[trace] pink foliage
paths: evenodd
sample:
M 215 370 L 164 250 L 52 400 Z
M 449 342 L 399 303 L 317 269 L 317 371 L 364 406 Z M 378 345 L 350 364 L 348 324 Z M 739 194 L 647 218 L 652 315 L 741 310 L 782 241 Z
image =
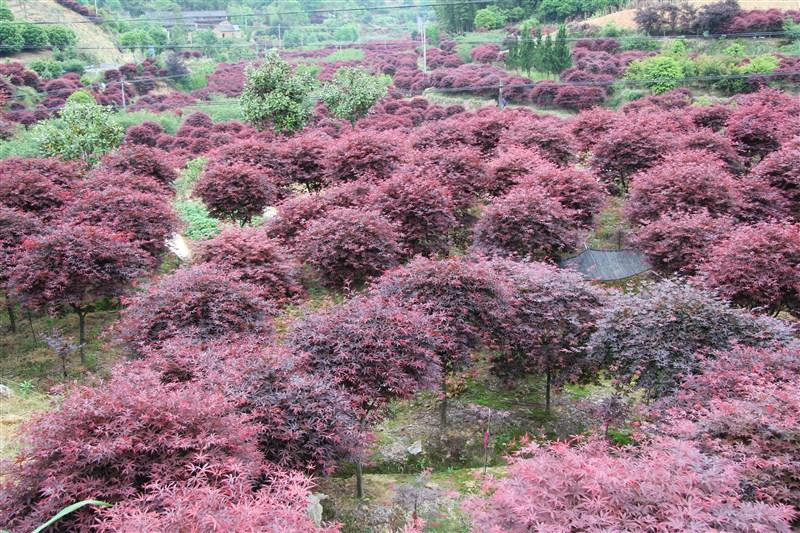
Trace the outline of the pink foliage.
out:
M 554 260 L 560 253 L 571 250 L 577 245 L 579 236 L 575 222 L 576 214 L 572 209 L 565 208 L 558 200 L 539 187 L 517 187 L 492 203 L 475 226 L 474 248 L 483 254 L 516 257 L 531 260 Z
M 254 216 L 262 213 L 265 208 L 275 202 L 278 196 L 277 189 L 274 184 L 276 180 L 271 172 L 242 163 L 224 165 L 216 162 L 211 168 L 206 169 L 194 188 L 194 193 L 200 197 L 208 208 L 211 215 L 220 218 L 233 220 L 243 224 L 250 222 Z
M 485 500 L 470 498 L 466 506 L 473 518 L 475 527 L 485 531 L 501 531 L 509 533 L 536 531 L 572 531 L 577 529 L 594 532 L 617 530 L 645 530 L 657 527 L 665 531 L 720 530 L 743 533 L 754 528 L 787 533 L 792 512 L 789 508 L 749 502 L 737 492 L 743 475 L 724 460 L 707 457 L 691 444 L 673 439 L 659 438 L 640 449 L 616 449 L 597 439 L 575 447 L 561 441 L 545 446 L 534 445 L 525 449 L 510 465 L 508 478 L 488 482 L 484 488 L 494 492 Z
M 657 218 L 647 222 L 638 228 L 634 237 L 634 242 L 647 256 L 654 268 L 663 273 L 693 274 L 710 247 L 726 236 L 735 223 L 729 217 L 715 217 L 706 210 L 702 209 L 692 213 L 663 213 Z
M 740 305 L 774 313 L 787 308 L 794 313 L 800 311 L 800 225 L 773 223 L 737 227 L 722 241 L 710 248 L 707 259 L 699 268 L 698 281 L 703 285 L 718 292 L 725 297 Z
M 111 381 L 96 387 L 78 387 L 69 393 L 63 403 L 53 411 L 37 417 L 29 424 L 25 437 L 30 446 L 23 449 L 18 461 L 7 470 L 9 474 L 0 492 L 0 521 L 15 530 L 28 531 L 47 520 L 67 505 L 83 499 L 96 499 L 116 503 L 143 496 L 155 495 L 154 486 L 193 481 L 212 487 L 224 488 L 231 478 L 241 477 L 252 483 L 259 477 L 261 461 L 255 442 L 256 428 L 247 424 L 244 417 L 233 413 L 231 404 L 222 395 L 197 388 L 162 383 L 154 372 L 143 369 L 127 372 L 124 367 L 115 371 Z M 59 521 L 60 528 L 87 529 L 98 519 L 97 507 L 88 506 Z
M 154 282 L 146 291 L 130 300 L 117 327 L 119 336 L 131 351 L 140 352 L 177 336 L 196 336 L 200 338 L 211 339 L 233 334 L 255 332 L 268 334 L 271 328 L 269 318 L 274 312 L 274 307 L 260 297 L 258 288 L 245 282 L 234 280 L 224 271 L 209 265 L 200 265 L 181 269 Z
M 428 256 L 448 254 L 450 242 L 449 234 L 456 225 L 453 203 L 449 189 L 421 175 L 417 176 L 400 173 L 379 185 L 369 198 L 368 204 L 380 211 L 383 216 L 397 226 L 402 244 L 409 255 L 421 254 Z
M 630 197 L 626 209 L 626 214 L 633 223 L 638 224 L 654 219 L 666 212 L 688 212 L 704 208 L 712 215 L 736 214 L 743 202 L 742 193 L 736 180 L 726 171 L 722 162 L 714 158 L 707 152 L 695 150 L 686 150 L 673 153 L 662 162 L 645 171 L 633 176 L 630 187 Z
M 280 305 L 294 301 L 303 294 L 303 289 L 297 279 L 296 269 L 279 242 L 267 238 L 262 228 L 237 228 L 224 230 L 221 234 L 212 239 L 202 242 L 198 254 L 198 260 L 203 263 L 209 263 L 230 273 L 233 278 L 249 283 L 258 288 L 259 294 L 265 299 Z

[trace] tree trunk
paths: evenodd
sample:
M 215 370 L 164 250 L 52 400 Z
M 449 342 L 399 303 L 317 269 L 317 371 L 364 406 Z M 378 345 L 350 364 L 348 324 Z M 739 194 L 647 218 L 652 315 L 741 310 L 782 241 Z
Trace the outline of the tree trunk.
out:
M 441 393 L 442 395 L 440 403 L 440 427 L 442 431 L 446 428 L 447 424 L 447 388 L 446 375 L 443 375 L 441 385 Z
M 10 329 L 11 333 L 17 333 L 16 320 L 13 305 L 11 301 L 6 296 L 6 306 L 9 320 L 10 324 Z
M 551 373 L 548 368 L 546 375 L 546 413 L 550 414 L 551 400 Z
M 26 313 L 31 332 L 32 336 L 35 342 L 37 340 L 36 333 L 33 324 L 32 320 L 32 316 L 30 310 L 26 310 Z
M 71 305 L 78 316 L 79 320 L 79 351 L 82 365 L 86 363 L 85 354 L 85 319 L 87 312 L 86 310 L 76 305 Z
M 364 495 L 363 486 L 363 480 L 362 463 L 360 459 L 355 460 L 356 478 L 356 491 L 358 499 L 363 499 Z

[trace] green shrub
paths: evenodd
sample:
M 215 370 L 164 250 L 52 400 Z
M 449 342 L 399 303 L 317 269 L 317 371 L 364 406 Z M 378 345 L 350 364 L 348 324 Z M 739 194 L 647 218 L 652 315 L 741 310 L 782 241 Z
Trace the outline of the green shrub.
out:
M 177 130 L 181 121 L 179 117 L 171 113 L 155 113 L 143 110 L 131 112 L 121 111 L 112 116 L 112 120 L 117 124 L 121 126 L 126 130 L 131 127 L 138 125 L 146 121 L 151 121 L 159 123 L 167 133 L 174 134 Z
M 51 59 L 38 59 L 33 61 L 28 65 L 30 69 L 37 73 L 41 77 L 47 79 L 53 79 L 59 77 L 64 71 L 62 64 Z
M 628 80 L 633 80 L 642 81 L 644 85 L 654 93 L 659 94 L 672 90 L 680 85 L 680 81 L 684 76 L 684 71 L 681 60 L 672 56 L 657 56 L 631 62 L 626 71 L 624 78 Z
M 0 22 L 0 52 L 4 55 L 11 55 L 20 52 L 24 46 L 25 42 L 22 34 L 20 25 L 10 22 Z

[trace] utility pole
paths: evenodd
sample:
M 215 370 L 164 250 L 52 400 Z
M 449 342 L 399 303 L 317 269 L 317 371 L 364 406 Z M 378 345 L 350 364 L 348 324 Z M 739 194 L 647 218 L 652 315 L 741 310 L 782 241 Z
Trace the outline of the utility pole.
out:
M 126 97 L 124 85 L 124 77 L 121 81 L 121 89 L 122 101 L 123 109 L 126 109 Z
M 280 21 L 277 26 L 278 32 L 278 48 L 279 50 L 282 49 L 281 27 Z
M 426 20 L 423 19 L 422 24 L 422 36 L 423 58 L 423 72 L 427 74 L 427 47 Z

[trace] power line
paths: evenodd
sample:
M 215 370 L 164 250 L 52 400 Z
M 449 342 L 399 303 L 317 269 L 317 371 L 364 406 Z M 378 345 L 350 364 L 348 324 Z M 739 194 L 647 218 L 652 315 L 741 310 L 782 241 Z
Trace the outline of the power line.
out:
M 491 3 L 491 0 L 465 0 L 458 2 L 444 2 L 410 5 L 376 6 L 319 9 L 276 12 L 269 12 L 265 11 L 232 15 L 236 18 L 244 18 L 289 15 L 305 15 L 346 12 L 379 11 L 401 9 L 412 9 L 468 5 L 483 5 Z M 153 22 L 178 21 L 185 21 L 185 17 L 180 16 L 172 17 L 114 19 L 103 19 L 102 23 L 111 22 Z M 88 24 L 97 24 L 91 20 L 81 20 L 79 21 L 34 21 L 30 22 L 18 21 L 10 21 L 11 24 L 28 24 L 41 25 L 54 24 L 65 25 Z

